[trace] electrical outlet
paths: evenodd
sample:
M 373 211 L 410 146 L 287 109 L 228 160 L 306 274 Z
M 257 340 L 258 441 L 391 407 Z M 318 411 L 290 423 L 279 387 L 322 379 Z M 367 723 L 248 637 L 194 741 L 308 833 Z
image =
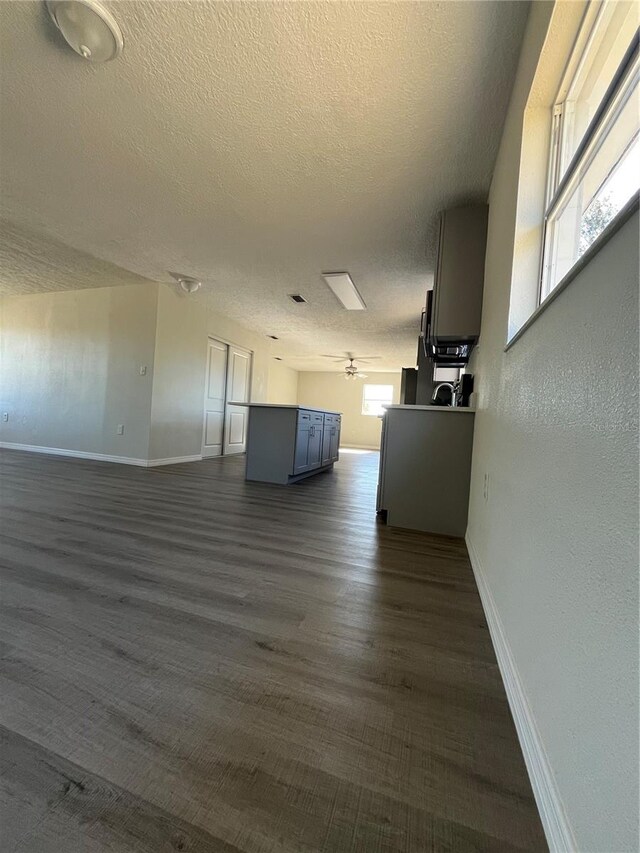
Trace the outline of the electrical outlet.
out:
M 119 424 L 118 426 L 117 424 L 116 434 L 119 435 L 123 435 L 124 433 L 124 426 L 123 424 Z
M 146 375 L 147 371 L 147 366 L 145 365 L 141 365 L 139 369 L 139 374 L 142 376 Z
M 483 496 L 486 503 L 489 498 L 489 474 L 485 471 L 484 477 L 483 492 Z
M 9 416 L 8 412 L 4 412 L 2 416 L 2 418 L 3 422 L 7 422 L 9 420 Z

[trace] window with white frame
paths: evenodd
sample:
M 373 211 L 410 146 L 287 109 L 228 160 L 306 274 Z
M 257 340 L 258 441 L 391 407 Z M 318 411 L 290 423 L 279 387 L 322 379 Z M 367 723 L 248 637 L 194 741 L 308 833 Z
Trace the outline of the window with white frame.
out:
M 363 387 L 362 410 L 362 415 L 378 416 L 383 415 L 385 410 L 384 407 L 392 404 L 393 396 L 393 385 L 383 385 L 365 384 Z
M 589 3 L 554 106 L 550 164 L 549 168 L 540 296 L 540 303 L 552 292 L 586 251 L 640 189 L 640 111 L 639 96 L 640 62 L 638 44 L 639 7 L 633 2 L 606 1 Z

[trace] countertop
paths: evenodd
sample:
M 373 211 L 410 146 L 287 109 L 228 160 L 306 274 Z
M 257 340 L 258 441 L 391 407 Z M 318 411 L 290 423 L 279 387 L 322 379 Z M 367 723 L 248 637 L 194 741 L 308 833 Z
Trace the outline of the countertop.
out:
M 343 413 L 342 412 L 311 406 L 292 404 L 273 404 L 265 403 L 243 402 L 231 402 L 227 405 L 238 406 L 268 408 L 291 409 L 298 410 L 313 411 L 331 414 L 340 415 Z
M 427 411 L 430 411 L 452 413 L 475 413 L 475 409 L 467 407 L 457 407 L 428 405 L 398 405 L 387 405 L 383 407 L 387 410 Z

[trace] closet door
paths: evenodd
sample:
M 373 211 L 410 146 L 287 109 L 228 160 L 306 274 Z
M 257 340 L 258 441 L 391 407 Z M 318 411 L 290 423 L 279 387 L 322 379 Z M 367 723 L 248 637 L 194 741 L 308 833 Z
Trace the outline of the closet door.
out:
M 223 451 L 225 455 L 246 452 L 246 441 L 249 410 L 246 406 L 237 406 L 233 403 L 249 402 L 252 358 L 251 353 L 230 344 L 227 364 L 226 401 L 227 399 Z
M 204 409 L 204 415 L 202 453 L 203 458 L 218 456 L 223 453 L 225 409 L 225 396 L 227 381 L 228 345 L 209 337 L 208 341 Z

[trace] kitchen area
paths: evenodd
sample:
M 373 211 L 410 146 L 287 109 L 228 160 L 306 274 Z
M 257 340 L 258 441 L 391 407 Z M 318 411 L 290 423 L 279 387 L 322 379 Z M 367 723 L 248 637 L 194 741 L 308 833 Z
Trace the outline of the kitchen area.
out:
M 451 208 L 441 213 L 433 289 L 427 290 L 417 347 L 416 367 L 403 368 L 399 400 L 383 407 L 376 509 L 380 522 L 395 527 L 457 537 L 466 533 L 474 423 L 474 378 L 467 368 L 471 352 L 478 342 L 480 331 L 488 209 L 483 203 Z M 246 480 L 290 486 L 315 474 L 330 472 L 338 461 L 343 413 L 334 409 L 301 404 L 246 403 L 249 408 Z
M 473 440 L 474 412 L 473 376 L 467 370 L 468 361 L 480 334 L 488 212 L 487 205 L 468 205 L 445 210 L 440 217 L 436 267 L 433 290 L 428 290 L 418 343 L 417 368 L 403 368 L 400 404 L 387 407 L 383 420 L 377 500 L 377 515 L 390 526 L 458 537 L 464 536 L 467 521 Z

